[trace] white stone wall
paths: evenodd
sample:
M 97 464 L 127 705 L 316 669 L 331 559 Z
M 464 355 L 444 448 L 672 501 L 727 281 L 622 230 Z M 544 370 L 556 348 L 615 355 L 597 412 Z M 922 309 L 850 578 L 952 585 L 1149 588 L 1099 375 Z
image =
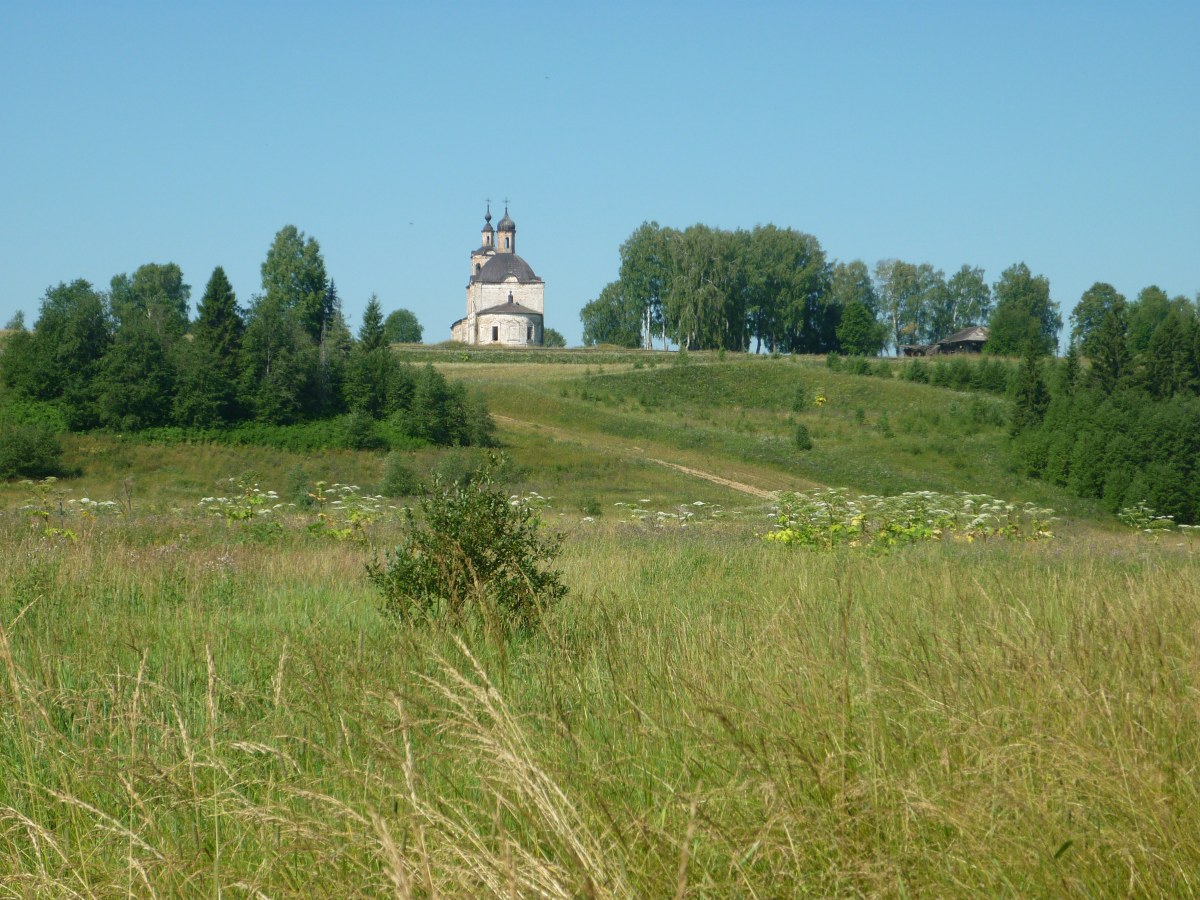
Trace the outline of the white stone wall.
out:
M 484 345 L 496 343 L 511 346 L 536 346 L 542 343 L 542 324 L 535 317 L 508 314 L 478 316 L 477 323 L 478 344 Z M 493 341 L 493 328 L 498 337 Z
M 544 312 L 544 284 L 540 282 L 521 284 L 514 277 L 498 284 L 481 284 L 475 285 L 479 290 L 477 311 L 506 303 L 510 293 L 514 302 L 538 312 Z

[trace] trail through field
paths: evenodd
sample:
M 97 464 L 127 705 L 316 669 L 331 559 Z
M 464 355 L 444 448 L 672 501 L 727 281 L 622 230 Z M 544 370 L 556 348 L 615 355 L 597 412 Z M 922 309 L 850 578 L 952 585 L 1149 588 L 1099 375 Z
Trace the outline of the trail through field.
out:
M 626 444 L 608 436 L 604 442 L 606 447 L 629 457 L 634 457 L 756 497 L 770 500 L 774 492 L 764 488 L 738 481 L 688 466 L 645 455 L 641 447 Z M 579 442 L 581 438 L 578 434 L 553 426 L 521 420 L 493 413 L 492 418 L 499 422 L 534 429 L 551 434 L 560 439 Z
M 647 461 L 667 467 L 692 476 L 698 477 L 723 486 L 759 497 L 769 499 L 773 497 L 773 492 L 744 483 L 732 480 L 693 468 L 650 457 L 644 457 Z

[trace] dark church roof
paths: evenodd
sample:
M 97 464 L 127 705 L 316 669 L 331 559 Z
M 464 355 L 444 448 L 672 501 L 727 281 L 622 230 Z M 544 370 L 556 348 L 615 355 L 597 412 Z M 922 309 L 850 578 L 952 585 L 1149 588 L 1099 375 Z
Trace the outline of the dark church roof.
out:
M 510 217 L 506 208 L 504 216 L 499 222 L 497 226 L 497 230 L 503 232 L 515 232 L 516 228 L 515 223 Z
M 541 282 L 541 281 L 526 262 L 520 257 L 512 253 L 498 253 L 489 259 L 479 272 L 473 276 L 472 280 L 484 283 L 495 284 L 501 283 L 509 277 L 515 277 L 519 283 Z
M 541 318 L 544 314 L 515 302 L 510 300 L 502 304 L 481 310 L 476 315 L 480 316 L 496 314 L 504 314 L 534 316 Z

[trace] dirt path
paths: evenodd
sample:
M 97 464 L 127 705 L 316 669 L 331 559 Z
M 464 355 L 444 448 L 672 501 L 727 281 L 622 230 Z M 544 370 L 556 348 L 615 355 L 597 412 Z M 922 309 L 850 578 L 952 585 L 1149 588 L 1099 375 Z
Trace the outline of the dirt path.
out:
M 725 478 L 716 474 L 660 459 L 643 455 L 643 451 L 638 447 L 625 448 L 610 439 L 607 444 L 615 449 L 619 449 L 627 455 L 637 457 L 646 461 L 744 493 L 763 499 L 769 499 L 774 496 L 773 492 L 748 484 Z M 538 430 L 550 433 L 562 439 L 579 442 L 578 436 L 563 429 L 552 426 L 520 420 L 492 413 L 492 418 L 499 422 Z
M 648 461 L 667 467 L 689 475 L 707 480 L 713 483 L 768 500 L 774 496 L 773 492 L 750 485 L 725 478 L 708 472 L 658 459 L 649 457 L 642 457 Z

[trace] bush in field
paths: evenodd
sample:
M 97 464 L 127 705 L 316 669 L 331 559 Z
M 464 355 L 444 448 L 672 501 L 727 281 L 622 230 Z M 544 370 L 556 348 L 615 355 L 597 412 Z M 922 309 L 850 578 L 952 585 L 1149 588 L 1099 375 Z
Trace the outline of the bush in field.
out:
M 0 424 L 0 480 L 16 477 L 37 478 L 61 474 L 63 449 L 53 429 L 45 425 L 37 424 L 24 425 Z
M 871 366 L 866 358 L 859 356 L 851 356 L 842 361 L 840 370 L 848 374 L 866 376 L 872 374 Z
M 478 477 L 480 473 L 487 465 L 488 459 L 484 453 L 470 449 L 455 447 L 444 453 L 433 468 L 431 474 L 437 477 L 446 484 L 455 484 L 464 483 Z M 504 477 L 493 468 L 492 478 Z
M 375 419 L 365 412 L 360 410 L 355 410 L 342 418 L 343 440 L 348 448 L 354 450 L 374 450 L 385 449 L 387 442 L 378 432 Z
M 813 444 L 809 430 L 804 423 L 797 423 L 794 430 L 793 437 L 793 443 L 796 449 L 802 451 L 812 450 Z
M 901 377 L 910 382 L 927 384 L 930 380 L 929 369 L 925 362 L 920 359 L 913 359 L 902 371 Z
M 430 489 L 420 501 L 421 519 L 406 509 L 407 531 L 403 544 L 368 566 L 368 578 L 383 595 L 385 611 L 401 620 L 444 619 L 455 624 L 474 624 L 502 633 L 532 625 L 541 611 L 566 595 L 559 572 L 550 568 L 560 551 L 560 538 L 543 533 L 534 503 L 518 497 L 510 497 L 494 483 L 488 468 L 461 484 L 448 484 L 435 475 Z
M 799 412 L 808 408 L 811 404 L 811 402 L 808 391 L 803 383 L 797 383 L 794 390 L 791 408 L 793 412 Z
M 405 454 L 394 452 L 389 454 L 385 462 L 383 477 L 380 486 L 380 493 L 390 497 L 402 497 L 416 494 L 420 488 L 420 480 L 407 464 Z

